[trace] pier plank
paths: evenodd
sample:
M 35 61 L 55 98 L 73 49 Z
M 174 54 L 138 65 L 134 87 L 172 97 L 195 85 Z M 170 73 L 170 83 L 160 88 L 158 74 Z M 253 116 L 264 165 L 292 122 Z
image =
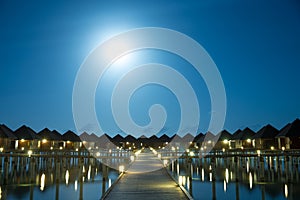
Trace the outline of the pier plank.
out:
M 164 199 L 188 199 L 187 197 L 181 189 L 172 179 L 168 174 L 166 170 L 163 166 L 160 160 L 150 152 L 144 152 L 146 153 L 141 153 L 137 159 L 130 167 L 127 171 L 104 199 L 110 200 L 119 199 L 157 199 L 155 200 Z

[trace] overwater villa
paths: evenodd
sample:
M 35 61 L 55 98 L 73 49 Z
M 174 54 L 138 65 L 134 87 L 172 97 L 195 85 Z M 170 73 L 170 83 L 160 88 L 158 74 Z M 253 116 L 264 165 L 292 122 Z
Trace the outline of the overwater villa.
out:
M 220 132 L 216 137 L 218 137 L 218 139 L 215 146 L 214 145 L 214 149 L 219 150 L 229 149 L 229 142 L 232 138 L 232 135 L 226 130 L 224 130 Z
M 259 130 L 252 138 L 252 143 L 254 148 L 261 149 L 272 149 L 270 150 L 278 149 L 278 146 L 277 139 L 275 138 L 279 132 L 278 130 L 269 124 Z
M 253 148 L 252 139 L 252 138 L 255 134 L 255 132 L 249 128 L 248 127 L 243 130 L 242 131 L 238 130 L 234 133 L 229 145 L 230 149 L 249 149 Z
M 15 142 L 18 138 L 14 135 L 12 130 L 5 125 L 1 124 L 0 127 L 0 152 L 4 150 L 5 149 L 13 149 L 15 145 Z
M 42 130 L 38 133 L 38 135 L 40 138 L 40 148 L 43 149 L 58 149 L 63 146 L 63 142 L 62 135 L 60 134 L 56 131 L 51 131 L 47 128 L 46 128 Z
M 73 132 L 69 130 L 67 132 L 62 135 L 62 136 L 64 143 L 63 147 L 67 149 L 77 149 L 82 147 L 82 142 L 79 136 Z
M 165 147 L 172 143 L 169 148 L 173 147 L 188 148 L 194 151 L 204 151 L 205 149 L 224 150 L 249 150 L 249 151 L 257 149 L 262 150 L 277 150 L 300 149 L 300 120 L 296 118 L 296 120 L 288 124 L 279 131 L 271 125 L 267 125 L 263 127 L 256 133 L 248 127 L 243 130 L 237 130 L 235 133 L 231 134 L 226 130 L 221 131 L 218 135 L 208 132 L 204 135 L 201 133 L 194 137 L 190 134 L 187 134 L 182 137 L 176 134 L 171 137 L 165 134 L 159 137 L 155 135 L 149 137 L 143 136 L 136 138 L 130 134 L 124 137 L 119 134 L 113 137 L 106 134 L 99 137 L 94 134 L 83 133 L 79 136 L 72 131 L 68 131 L 62 135 L 58 131 L 54 130 L 52 131 L 46 128 L 37 133 L 33 130 L 25 125 L 13 131 L 4 125 L 0 125 L 0 148 L 5 150 L 14 149 L 22 150 L 33 149 L 47 149 L 45 150 L 62 149 L 77 150 L 81 148 L 92 149 L 111 149 L 116 147 L 130 150 L 139 149 L 143 147 L 152 147 L 156 149 L 164 148 Z M 214 140 L 218 137 L 217 141 Z
M 14 131 L 14 135 L 18 138 L 15 142 L 15 149 L 22 149 L 20 150 L 29 149 L 36 149 L 40 147 L 40 140 L 41 138 L 37 135 L 35 131 L 28 127 L 24 125 Z
M 279 133 L 276 137 L 278 142 L 278 148 L 281 149 L 300 149 L 300 120 L 298 119 L 292 122 L 293 123 L 287 125 L 282 129 L 281 129 Z

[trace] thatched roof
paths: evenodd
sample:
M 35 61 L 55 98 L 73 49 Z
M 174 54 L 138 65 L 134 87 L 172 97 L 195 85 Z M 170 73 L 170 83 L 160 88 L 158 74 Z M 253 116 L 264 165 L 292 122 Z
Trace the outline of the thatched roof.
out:
M 278 130 L 269 124 L 265 126 L 258 131 L 252 138 L 252 139 L 256 139 L 260 138 L 264 139 L 271 138 L 275 138 L 275 137 L 279 132 Z
M 276 137 L 300 137 L 300 121 L 297 117 L 297 119 L 290 124 L 289 124 L 282 129 Z
M 136 138 L 131 135 L 128 135 L 123 139 L 127 142 L 133 143 L 137 141 Z
M 12 130 L 5 125 L 3 124 L 1 125 L 0 126 L 0 138 L 16 139 L 18 138 L 14 135 L 14 134 Z
M 84 132 L 79 136 L 82 141 L 91 142 L 93 142 L 93 140 L 88 133 Z
M 194 136 L 189 133 L 185 135 L 182 137 L 182 140 L 185 142 L 192 142 L 194 140 Z
M 51 131 L 47 128 L 46 128 L 42 130 L 38 133 L 38 135 L 41 139 L 45 139 L 53 141 L 61 141 L 62 139 L 61 133 L 60 135 L 57 131 Z
M 81 142 L 81 140 L 79 136 L 73 132 L 69 130 L 67 132 L 62 135 L 62 139 L 65 141 L 77 142 Z
M 224 130 L 220 132 L 216 137 L 220 137 L 218 139 L 218 141 L 228 140 L 231 140 L 232 139 L 232 135 L 226 130 Z
M 33 140 L 37 140 L 41 138 L 36 134 L 36 132 L 34 131 L 30 128 L 24 125 L 22 126 L 16 130 L 15 129 L 14 134 L 18 139 Z
M 171 137 L 171 142 L 179 142 L 177 143 L 183 142 L 182 137 L 180 137 L 180 136 L 176 134 Z
M 193 141 L 197 143 L 203 142 L 204 138 L 204 134 L 203 133 L 199 133 L 198 136 L 197 134 Z
M 252 138 L 255 134 L 255 132 L 251 130 L 251 129 L 247 127 L 248 128 L 243 129 L 245 130 L 240 131 L 233 135 L 232 140 L 243 140 L 252 139 Z
M 90 135 L 90 139 L 95 142 L 99 139 L 99 137 L 93 133 L 91 134 Z
M 114 146 L 111 140 L 112 138 L 107 135 L 108 134 L 104 134 L 99 137 L 98 138 L 96 141 L 96 145 L 103 149 L 108 149 L 113 147 Z
M 119 134 L 118 134 L 112 138 L 112 141 L 119 143 L 121 142 L 125 142 L 124 138 Z
M 170 142 L 171 140 L 171 138 L 165 134 L 164 134 L 158 139 L 162 142 L 165 143 L 166 142 Z

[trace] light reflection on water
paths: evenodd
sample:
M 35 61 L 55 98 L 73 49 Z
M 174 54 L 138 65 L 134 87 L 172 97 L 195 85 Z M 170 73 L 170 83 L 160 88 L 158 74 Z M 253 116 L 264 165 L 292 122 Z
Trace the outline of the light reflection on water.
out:
M 222 158 L 215 158 L 215 160 L 211 160 L 210 158 L 186 159 L 182 158 L 176 161 L 173 161 L 177 167 L 176 171 L 172 170 L 172 165 L 168 168 L 173 176 L 177 177 L 179 184 L 185 187 L 195 199 L 254 199 L 275 199 L 279 200 L 288 199 L 298 199 L 300 195 L 299 167 L 300 162 L 300 158 L 288 156 L 261 157 L 248 157 L 250 158 L 240 157 L 234 160 L 234 157 Z M 191 169 L 197 169 L 194 171 Z
M 43 173 L 41 177 L 41 179 L 40 190 L 43 191 L 45 187 L 45 174 Z
M 71 199 L 69 198 L 78 199 L 100 199 L 104 190 L 104 193 L 117 178 L 119 174 L 115 169 L 108 169 L 108 178 L 103 182 L 102 169 L 104 166 L 99 162 L 94 160 L 93 162 L 84 160 L 82 165 L 79 161 L 74 159 L 73 162 L 52 159 L 47 160 L 28 158 L 29 157 L 23 159 L 10 161 L 8 163 L 13 166 L 7 169 L 10 170 L 3 170 L 5 166 L 4 159 L 0 159 L 0 199 L 14 200 L 25 199 Z

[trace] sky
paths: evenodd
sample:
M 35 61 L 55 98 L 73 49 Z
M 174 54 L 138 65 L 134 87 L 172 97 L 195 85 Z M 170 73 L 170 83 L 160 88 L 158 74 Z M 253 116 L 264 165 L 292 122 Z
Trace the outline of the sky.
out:
M 46 127 L 63 132 L 70 130 L 77 132 L 73 118 L 72 107 L 72 92 L 77 73 L 87 56 L 100 44 L 119 33 L 136 28 L 151 27 L 160 27 L 175 30 L 192 38 L 204 47 L 216 64 L 224 82 L 227 100 L 227 110 L 224 128 L 231 132 L 241 128 L 249 127 L 256 131 L 268 123 L 279 129 L 300 116 L 300 3 L 295 0 L 238 1 L 234 0 L 191 1 L 187 4 L 183 1 L 87 1 L 14 1 L 2 0 L 0 6 L 0 122 L 14 130 L 25 124 L 37 132 Z M 170 53 L 156 50 L 147 49 L 132 53 L 125 64 L 117 61 L 107 70 L 99 83 L 95 96 L 97 116 L 104 132 L 114 135 L 122 131 L 114 121 L 110 106 L 110 97 L 115 84 L 131 65 L 155 62 L 169 65 L 185 76 L 191 83 L 199 101 L 200 117 L 198 132 L 207 132 L 211 111 L 210 98 L 205 82 L 186 61 Z M 174 134 L 181 119 L 178 100 L 169 90 L 158 85 L 152 84 L 139 88 L 130 98 L 130 115 L 136 123 L 142 126 L 149 124 L 148 110 L 151 105 L 159 103 L 164 106 L 168 115 L 165 125 L 160 133 Z

